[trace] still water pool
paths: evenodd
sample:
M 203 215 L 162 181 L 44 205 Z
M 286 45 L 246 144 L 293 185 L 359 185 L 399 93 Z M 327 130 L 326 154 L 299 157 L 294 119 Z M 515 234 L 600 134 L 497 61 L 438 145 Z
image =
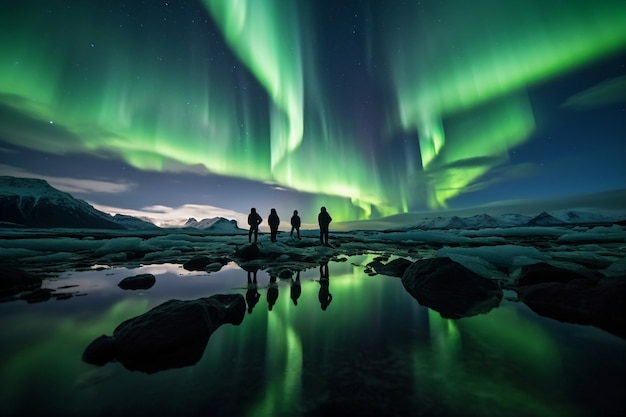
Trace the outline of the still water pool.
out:
M 212 335 L 201 359 L 196 365 L 148 374 L 130 371 L 117 362 L 98 367 L 81 360 L 84 349 L 101 334 L 111 335 L 119 324 L 171 299 L 191 300 L 216 294 L 247 293 L 247 272 L 232 263 L 216 273 L 190 272 L 175 264 L 148 265 L 133 269 L 119 268 L 65 273 L 44 283 L 44 287 L 75 294 L 70 298 L 30 304 L 19 300 L 0 304 L 0 415 L 61 415 L 65 416 L 110 415 L 320 416 L 345 415 L 446 416 L 469 415 L 500 416 L 571 416 L 622 415 L 626 409 L 626 341 L 593 327 L 567 324 L 538 316 L 507 293 L 500 306 L 487 314 L 458 320 L 442 319 L 439 313 L 419 305 L 404 289 L 399 278 L 366 275 L 363 268 L 374 256 L 352 256 L 348 262 L 329 262 L 328 287 L 322 284 L 318 268 L 300 272 L 299 278 L 271 280 L 263 270 L 257 273 L 258 302 L 239 325 L 223 324 Z M 157 283 L 149 290 L 129 291 L 116 286 L 123 278 L 142 273 L 155 274 Z M 323 309 L 326 289 L 333 298 Z

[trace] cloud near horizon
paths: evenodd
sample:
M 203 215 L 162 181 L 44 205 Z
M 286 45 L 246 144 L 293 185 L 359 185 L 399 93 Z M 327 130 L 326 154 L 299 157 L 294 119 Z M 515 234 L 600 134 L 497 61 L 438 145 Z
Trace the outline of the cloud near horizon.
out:
M 4 164 L 0 164 L 0 175 L 12 176 L 16 177 L 42 179 L 46 181 L 53 187 L 61 191 L 73 194 L 112 193 L 118 193 L 130 191 L 136 186 L 132 183 L 128 183 L 99 180 L 91 180 L 75 178 L 54 176 L 37 174 L 20 168 Z
M 199 221 L 206 218 L 213 218 L 220 217 L 237 221 L 239 227 L 244 227 L 247 222 L 247 214 L 242 213 L 209 205 L 191 204 L 187 204 L 176 207 L 170 207 L 163 205 L 158 205 L 148 206 L 138 210 L 107 206 L 89 202 L 96 209 L 112 215 L 118 214 L 131 216 L 151 221 L 158 226 L 163 227 L 175 227 L 183 225 L 190 218 L 194 218 Z

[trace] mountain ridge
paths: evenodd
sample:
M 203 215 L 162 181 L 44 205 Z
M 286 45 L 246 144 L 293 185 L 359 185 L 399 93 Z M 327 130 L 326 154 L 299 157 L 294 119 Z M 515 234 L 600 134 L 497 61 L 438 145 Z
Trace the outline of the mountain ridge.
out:
M 625 220 L 623 216 L 609 216 L 602 214 L 579 210 L 558 210 L 551 212 L 542 212 L 535 216 L 524 215 L 513 213 L 509 213 L 493 216 L 486 214 L 481 214 L 468 217 L 461 217 L 457 216 L 445 217 L 426 218 L 420 222 L 406 227 L 405 229 L 412 230 L 431 230 L 468 229 L 502 228 L 511 227 L 534 226 L 540 227 L 586 225 L 619 223 Z
M 56 189 L 43 179 L 0 176 L 0 227 L 37 228 L 76 228 L 122 230 L 156 230 L 163 229 L 153 223 L 136 217 L 120 214 L 111 215 L 98 210 L 85 201 L 74 197 L 70 194 Z M 192 228 L 219 233 L 225 233 L 242 230 L 237 227 L 236 221 L 219 217 L 198 221 L 190 217 L 182 228 Z
M 83 200 L 77 199 L 70 194 L 59 190 L 51 186 L 43 179 L 24 178 L 0 176 L 0 227 L 61 228 L 88 228 L 122 230 L 155 230 L 163 229 L 153 223 L 136 217 L 118 214 L 114 216 L 98 210 Z M 393 229 L 418 230 L 483 229 L 501 227 L 540 226 L 544 227 L 622 223 L 626 220 L 626 216 L 609 216 L 605 214 L 578 210 L 556 210 L 542 212 L 535 216 L 510 213 L 495 215 L 484 213 L 466 217 L 457 216 L 425 218 L 419 222 Z M 245 229 L 239 228 L 236 221 L 218 217 L 199 220 L 190 217 L 183 225 L 175 228 L 180 229 L 189 228 L 217 233 L 241 232 Z

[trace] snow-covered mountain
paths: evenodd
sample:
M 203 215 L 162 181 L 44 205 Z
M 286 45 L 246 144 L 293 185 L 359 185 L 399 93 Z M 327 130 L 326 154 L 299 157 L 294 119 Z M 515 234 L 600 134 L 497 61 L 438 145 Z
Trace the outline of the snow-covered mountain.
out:
M 19 178 L 7 176 L 0 176 L 0 223 L 10 226 L 50 228 L 54 227 L 65 228 L 129 229 L 139 229 L 152 228 L 157 226 L 126 216 L 118 216 L 114 217 L 98 210 L 84 201 L 75 198 L 69 194 L 58 190 L 49 185 L 45 180 L 28 178 Z
M 526 225 L 533 217 L 524 215 L 512 213 L 507 213 L 501 215 L 497 217 L 496 221 L 497 221 L 499 227 L 513 227 Z
M 146 230 L 158 228 L 155 224 L 138 218 L 119 214 L 112 216 L 96 209 L 84 201 L 51 187 L 45 180 L 4 176 L 0 176 L 0 227 L 79 228 L 90 228 L 128 230 Z M 538 226 L 586 225 L 618 223 L 626 221 L 626 214 L 616 218 L 615 215 L 592 211 L 570 210 L 562 210 L 550 212 L 543 212 L 534 217 L 512 213 L 493 216 L 485 213 L 467 217 L 458 216 L 426 218 L 413 225 L 401 227 L 404 229 L 417 230 L 479 229 L 501 227 Z M 192 217 L 182 225 L 177 227 L 197 229 L 216 234 L 229 234 L 247 232 L 238 227 L 236 221 L 219 217 L 205 219 L 198 221 Z
M 114 222 L 123 226 L 127 229 L 134 230 L 150 230 L 159 229 L 159 227 L 153 223 L 148 221 L 143 220 L 136 217 L 125 215 L 120 214 L 116 214 L 112 217 Z
M 49 185 L 44 179 L 20 178 L 5 176 L 0 176 L 0 225 L 7 227 L 64 228 L 74 228 L 126 230 L 149 230 L 160 229 L 155 224 L 132 216 L 117 214 L 113 216 L 98 210 L 86 202 L 76 198 Z M 182 227 L 199 229 L 217 234 L 239 232 L 236 221 L 220 218 L 204 219 L 200 221 L 190 218 Z
M 243 231 L 243 229 L 238 228 L 237 222 L 234 220 L 230 220 L 220 217 L 215 218 L 208 218 L 198 221 L 194 218 L 189 218 L 183 227 L 188 228 L 192 228 L 201 229 L 206 231 L 209 230 L 216 233 L 231 233 L 234 231 Z
M 437 217 L 430 219 L 426 219 L 417 225 L 411 228 L 428 230 L 429 229 L 463 229 L 468 228 L 466 224 L 462 219 L 457 216 L 453 216 L 451 217 Z
M 490 227 L 500 227 L 501 225 L 499 221 L 495 218 L 487 214 L 480 214 L 465 218 L 463 221 L 467 228 L 474 228 L 474 229 Z
M 625 219 L 622 217 L 617 217 L 601 213 L 570 210 L 562 210 L 553 212 L 543 212 L 534 217 L 511 213 L 494 216 L 486 214 L 481 214 L 463 218 L 455 216 L 451 217 L 438 217 L 425 219 L 419 223 L 409 227 L 409 229 L 429 230 L 436 229 L 444 230 L 455 229 L 480 229 L 502 227 L 537 226 L 587 225 L 616 223 Z
M 526 225 L 531 226 L 552 226 L 563 225 L 565 222 L 558 219 L 546 212 L 542 212 L 527 222 Z

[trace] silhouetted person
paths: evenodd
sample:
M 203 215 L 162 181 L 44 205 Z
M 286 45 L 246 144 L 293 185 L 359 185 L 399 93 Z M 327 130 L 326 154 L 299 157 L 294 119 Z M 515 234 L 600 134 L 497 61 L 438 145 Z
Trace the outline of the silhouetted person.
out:
M 297 233 L 297 239 L 300 239 L 300 234 L 301 220 L 298 214 L 298 210 L 294 210 L 293 215 L 291 218 L 291 224 L 292 228 L 291 229 L 290 236 L 293 236 L 294 229 Z
M 258 292 L 257 277 L 257 270 L 247 271 L 248 277 L 248 285 L 246 295 L 246 300 L 248 307 L 247 311 L 250 315 L 254 307 L 258 302 L 260 298 L 260 293 Z
M 320 279 L 319 281 L 320 285 L 320 289 L 318 294 L 318 298 L 320 302 L 321 309 L 325 311 L 332 300 L 332 295 L 329 291 L 329 280 L 328 263 L 320 264 Z
M 270 214 L 268 218 L 268 223 L 270 228 L 271 240 L 272 242 L 276 242 L 277 233 L 280 221 L 279 216 L 278 216 L 275 208 L 272 208 Z
M 301 271 L 297 271 L 295 280 L 291 277 L 291 291 L 290 296 L 294 304 L 294 306 L 297 306 L 297 301 L 301 294 L 300 272 Z
M 322 206 L 319 214 L 318 215 L 318 222 L 320 229 L 320 240 L 321 244 L 325 244 L 328 245 L 329 231 L 329 224 L 331 223 L 332 219 L 328 212 L 327 213 L 326 207 Z
M 270 276 L 270 279 L 267 291 L 268 310 L 271 311 L 277 300 L 279 294 L 278 287 L 275 276 Z
M 250 214 L 248 216 L 248 223 L 250 228 L 249 231 L 249 242 L 252 242 L 252 234 L 254 234 L 254 242 L 257 243 L 258 231 L 258 227 L 262 220 L 261 216 L 257 213 L 255 208 L 251 208 Z

